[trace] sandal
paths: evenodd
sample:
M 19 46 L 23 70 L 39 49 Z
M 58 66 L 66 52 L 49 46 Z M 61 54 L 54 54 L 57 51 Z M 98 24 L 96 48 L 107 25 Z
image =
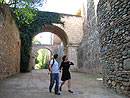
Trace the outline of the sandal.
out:
M 73 91 L 69 90 L 68 91 L 68 92 L 73 93 Z

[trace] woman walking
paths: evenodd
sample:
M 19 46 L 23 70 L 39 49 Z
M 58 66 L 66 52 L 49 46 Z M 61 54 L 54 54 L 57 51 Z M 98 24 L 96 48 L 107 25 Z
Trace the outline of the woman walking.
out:
M 68 79 L 68 92 L 73 93 L 73 91 L 71 91 L 71 76 L 69 71 L 70 65 L 74 65 L 74 63 L 73 63 L 69 61 L 68 62 L 68 58 L 65 54 L 65 56 L 63 56 L 62 60 L 63 60 L 61 64 L 59 69 L 61 70 L 61 68 L 63 68 L 62 71 L 62 77 L 61 78 L 62 82 L 60 86 L 60 91 L 62 91 L 62 87 Z

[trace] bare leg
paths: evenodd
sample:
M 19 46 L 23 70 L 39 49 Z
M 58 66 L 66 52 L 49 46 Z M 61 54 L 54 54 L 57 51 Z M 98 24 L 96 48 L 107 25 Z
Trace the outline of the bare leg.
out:
M 68 92 L 73 93 L 73 91 L 71 91 L 71 79 L 69 79 L 68 82 Z
M 69 79 L 68 82 L 68 90 L 70 90 L 71 86 L 71 79 Z
M 63 81 L 60 86 L 60 91 L 62 91 L 62 87 L 65 83 L 65 81 Z

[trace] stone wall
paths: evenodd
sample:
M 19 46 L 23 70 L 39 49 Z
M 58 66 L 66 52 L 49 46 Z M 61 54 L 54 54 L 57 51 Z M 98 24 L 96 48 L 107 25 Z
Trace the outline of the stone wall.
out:
M 68 47 L 68 56 L 70 61 L 74 63 L 74 64 L 75 65 L 70 67 L 71 71 L 78 71 L 77 58 L 78 51 L 79 43 L 78 45 L 76 44 L 69 44 Z
M 11 14 L 8 6 L 6 5 L 4 5 L 0 4 L 0 79 L 2 79 L 17 73 L 19 73 L 20 69 L 20 45 L 19 32 L 14 20 Z
M 53 45 L 57 45 L 57 46 L 61 44 L 61 39 L 56 35 L 54 35 L 53 38 Z
M 64 47 L 64 51 L 67 51 L 67 53 L 64 52 L 64 54 L 67 54 L 70 61 L 74 62 L 75 65 L 70 69 L 75 69 L 72 71 L 76 71 L 77 69 L 77 58 L 78 50 L 77 52 L 79 45 L 80 41 L 81 42 L 83 34 L 83 18 L 80 16 L 74 15 L 64 14 L 60 14 L 64 17 L 61 18 L 62 21 L 64 21 L 64 26 L 56 24 L 55 25 L 59 27 L 65 32 L 67 40 L 67 47 Z M 61 33 L 60 33 L 60 34 L 64 35 Z
M 78 50 L 78 67 L 80 68 L 79 71 L 81 71 L 91 73 L 99 73 L 103 72 L 101 71 L 102 67 L 101 69 L 101 64 L 99 55 L 100 53 L 99 36 L 99 32 L 97 30 L 97 25 L 96 8 L 97 4 L 98 3 L 94 2 L 98 0 L 87 0 L 87 3 L 84 3 L 83 10 L 84 24 L 83 29 L 84 35 L 81 43 Z M 85 5 L 86 4 L 88 5 Z
M 103 79 L 104 85 L 110 88 L 119 93 L 123 93 L 125 95 L 130 96 L 130 1 L 128 0 L 100 0 L 99 4 L 98 5 L 98 24 L 100 36 L 101 55 L 102 60 L 103 64 Z
M 56 47 L 54 50 L 54 54 L 58 54 L 58 60 L 59 66 L 61 64 L 63 55 L 64 55 L 64 47 L 62 42 L 60 45 L 54 47 Z
M 77 50 L 79 46 L 80 41 L 81 42 L 83 34 L 83 21 L 82 17 L 78 16 L 71 15 L 73 16 L 69 15 L 65 15 L 63 19 L 61 20 L 65 21 L 64 27 L 64 31 L 66 32 L 68 37 L 67 52 L 68 57 L 70 61 L 74 62 L 74 65 L 72 69 L 71 67 L 71 70 L 76 71 L 77 69 L 77 56 L 78 52 Z
M 83 27 L 82 25 L 83 21 L 82 17 L 80 16 L 65 14 L 63 14 L 63 18 L 61 18 L 61 21 L 64 21 L 64 27 L 62 26 L 59 27 L 63 30 L 64 30 L 67 35 L 68 39 L 68 44 L 71 43 L 80 43 L 82 39 L 83 33 L 82 28 L 83 30 L 82 26 Z
M 64 47 L 63 43 L 60 38 L 56 35 L 54 35 L 53 40 L 53 44 L 56 48 L 54 50 L 54 54 L 58 54 L 58 60 L 59 64 L 61 64 L 63 55 L 64 55 Z

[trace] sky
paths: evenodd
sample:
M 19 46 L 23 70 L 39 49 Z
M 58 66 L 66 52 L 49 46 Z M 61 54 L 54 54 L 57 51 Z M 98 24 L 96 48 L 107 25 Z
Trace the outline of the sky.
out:
M 40 44 L 52 44 L 51 39 L 50 41 L 51 37 L 51 33 L 49 32 L 44 32 L 40 33 L 34 37 L 40 42 L 42 43 Z
M 39 10 L 44 11 L 56 12 L 60 13 L 69 14 L 75 14 L 78 10 L 79 9 L 82 7 L 82 0 L 47 0 L 46 4 L 45 2 L 43 6 L 44 7 L 39 8 Z
M 83 0 L 43 0 L 47 2 L 45 3 L 44 1 L 43 6 L 44 7 L 38 7 L 39 10 L 44 11 L 55 12 L 69 14 L 75 14 L 78 10 L 79 9 L 81 8 L 83 4 L 82 3 Z M 6 2 L 9 2 L 9 0 L 6 0 Z
M 82 6 L 82 0 L 47 0 L 47 2 L 43 4 L 43 7 L 38 7 L 39 10 L 42 11 L 56 12 L 59 13 L 70 14 L 74 15 Z M 49 33 L 41 33 L 37 35 L 36 38 L 43 44 L 49 44 L 50 42 L 50 38 L 51 34 Z M 10 0 L 6 0 L 7 2 Z
M 39 7 L 38 9 L 42 11 L 45 11 L 54 12 L 68 14 L 73 14 L 74 15 L 82 6 L 82 0 L 48 0 L 46 1 L 48 2 L 44 3 L 43 7 Z M 43 32 L 45 33 L 41 33 L 36 36 L 37 39 L 43 44 L 50 44 L 50 41 L 51 33 L 49 33 Z

